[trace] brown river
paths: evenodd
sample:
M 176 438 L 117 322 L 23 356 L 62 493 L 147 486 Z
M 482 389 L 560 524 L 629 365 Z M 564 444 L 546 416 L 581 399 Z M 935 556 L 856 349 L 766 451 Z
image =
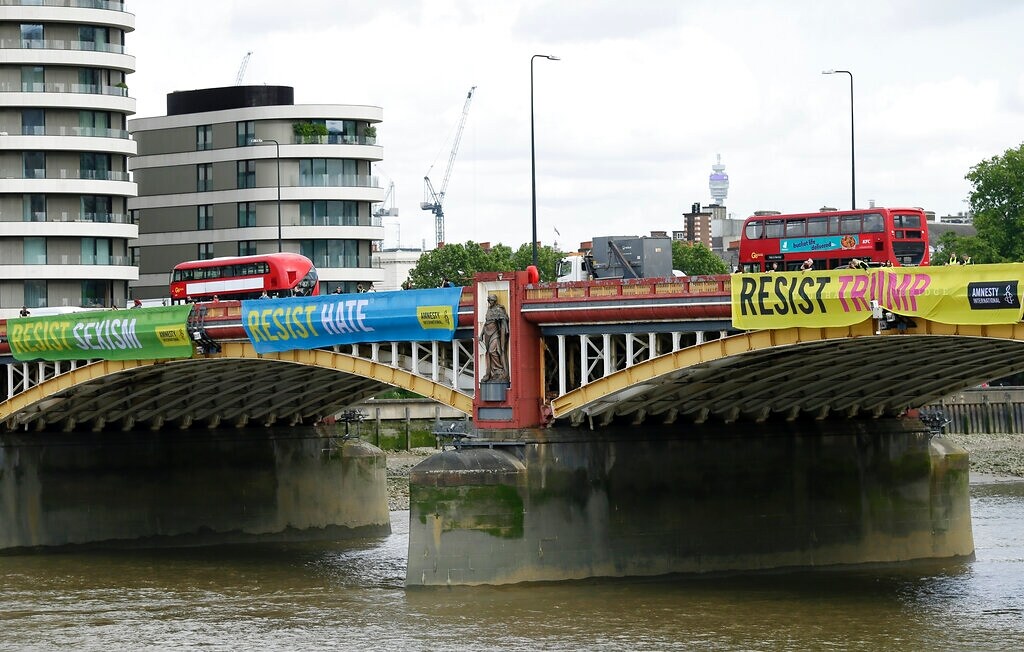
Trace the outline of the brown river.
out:
M 0 556 L 0 650 L 391 650 L 1024 650 L 1024 481 L 971 484 L 976 560 L 956 564 L 724 577 L 673 577 L 491 587 L 405 590 L 404 584 L 409 512 L 392 512 L 393 534 L 380 538 L 317 544 L 276 544 L 164 550 L 54 552 Z

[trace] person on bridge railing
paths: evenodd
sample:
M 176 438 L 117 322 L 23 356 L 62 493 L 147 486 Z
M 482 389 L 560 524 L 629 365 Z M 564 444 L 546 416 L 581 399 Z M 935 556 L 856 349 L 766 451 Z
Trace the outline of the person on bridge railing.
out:
M 32 313 L 26 308 L 28 307 L 23 305 L 23 306 L 19 313 L 20 317 L 28 317 Z
M 492 293 L 487 296 L 488 307 L 480 334 L 480 340 L 484 347 L 487 366 L 485 374 L 481 376 L 481 382 L 509 382 L 508 357 L 509 327 L 509 317 L 504 307 L 497 303 L 497 295 Z

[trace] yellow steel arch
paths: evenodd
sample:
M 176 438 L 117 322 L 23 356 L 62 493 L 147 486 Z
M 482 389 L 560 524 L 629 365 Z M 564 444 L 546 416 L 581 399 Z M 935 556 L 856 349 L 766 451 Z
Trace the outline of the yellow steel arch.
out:
M 400 369 L 349 355 L 321 350 L 298 350 L 276 353 L 258 354 L 249 342 L 229 342 L 222 345 L 221 352 L 204 356 L 210 359 L 258 359 L 310 366 L 354 375 L 411 391 L 468 414 L 472 413 L 472 397 L 449 387 Z M 138 369 L 148 369 L 162 365 L 171 365 L 176 361 L 156 360 L 103 360 L 74 370 L 41 383 L 0 404 L 0 422 L 8 417 L 58 394 L 103 378 Z
M 900 401 L 912 403 L 916 395 L 929 400 L 1024 368 L 1024 324 L 986 326 L 943 324 L 915 318 L 917 326 L 904 333 L 877 330 L 872 320 L 840 328 L 795 328 L 747 332 L 682 349 L 616 372 L 551 400 L 552 417 L 565 418 L 577 413 L 612 409 L 624 414 L 649 410 L 660 401 L 693 406 L 690 411 L 711 410 L 715 400 L 743 405 L 744 414 L 782 412 L 779 397 L 785 395 L 791 404 L 811 405 L 820 410 L 830 404 L 891 411 Z M 700 367 L 699 389 L 682 386 L 681 374 Z M 729 385 L 715 376 L 739 375 Z M 885 394 L 899 394 L 899 399 L 885 403 Z M 786 377 L 773 372 L 772 368 L 786 368 Z M 786 360 L 779 351 L 794 351 Z M 841 358 L 834 353 L 843 345 Z

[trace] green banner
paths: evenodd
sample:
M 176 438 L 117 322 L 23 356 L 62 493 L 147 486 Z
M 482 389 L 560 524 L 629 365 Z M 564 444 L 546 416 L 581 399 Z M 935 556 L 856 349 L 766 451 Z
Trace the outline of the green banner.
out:
M 185 358 L 193 356 L 194 345 L 188 335 L 186 324 L 192 305 L 176 305 L 172 306 L 83 312 L 43 317 L 15 318 L 8 320 L 8 338 L 14 358 L 20 361 L 43 360 L 47 361 L 96 359 L 127 360 Z

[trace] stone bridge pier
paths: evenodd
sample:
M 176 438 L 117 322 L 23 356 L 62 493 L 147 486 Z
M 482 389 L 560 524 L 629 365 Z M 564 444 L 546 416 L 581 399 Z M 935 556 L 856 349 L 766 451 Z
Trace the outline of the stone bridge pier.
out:
M 385 534 L 391 530 L 386 495 L 386 466 L 383 452 L 363 441 L 323 438 L 311 428 L 282 429 L 63 433 L 3 433 L 0 437 L 0 550 L 83 544 L 111 546 L 194 545 L 276 540 L 309 540 Z
M 974 550 L 970 518 L 967 453 L 932 435 L 918 419 L 879 419 L 651 426 L 612 426 L 596 431 L 566 427 L 506 431 L 504 440 L 449 450 L 421 462 L 411 473 L 408 585 L 491 584 L 604 577 L 830 567 L 857 564 L 971 558 Z

